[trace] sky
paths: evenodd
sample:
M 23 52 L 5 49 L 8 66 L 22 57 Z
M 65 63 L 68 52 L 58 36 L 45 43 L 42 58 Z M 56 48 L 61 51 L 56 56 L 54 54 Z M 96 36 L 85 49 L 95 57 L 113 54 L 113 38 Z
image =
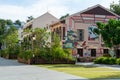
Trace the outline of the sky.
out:
M 26 21 L 28 16 L 33 16 L 34 18 L 38 17 L 47 12 L 51 13 L 53 15 L 58 18 L 59 18 L 64 15 L 68 13 L 70 14 L 70 15 L 81 11 L 89 7 L 93 6 L 97 4 L 99 4 L 107 8 L 109 8 L 110 3 L 112 3 L 114 1 L 114 3 L 118 3 L 119 0 L 4 0 L 0 0 L 0 18 L 5 19 L 10 19 L 14 21 L 20 19 L 18 20 L 25 21 Z

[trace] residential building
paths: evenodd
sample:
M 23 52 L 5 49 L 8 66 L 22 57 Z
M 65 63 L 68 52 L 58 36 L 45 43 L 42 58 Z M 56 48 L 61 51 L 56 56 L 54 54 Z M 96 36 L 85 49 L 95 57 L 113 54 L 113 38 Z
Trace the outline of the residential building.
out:
M 101 36 L 98 35 L 93 32 L 93 29 L 96 28 L 97 28 L 96 22 L 101 22 L 106 23 L 110 20 L 108 19 L 114 19 L 118 20 L 120 17 L 120 16 L 114 13 L 102 6 L 98 4 L 97 5 L 90 7 L 84 10 L 77 13 L 71 15 L 67 17 L 61 21 L 58 22 L 53 24 L 51 27 L 51 30 L 54 32 L 58 32 L 56 33 L 60 34 L 61 40 L 63 44 L 63 46 L 66 45 L 64 38 L 68 34 L 70 33 L 67 33 L 71 30 L 77 34 L 77 39 L 72 42 L 72 43 L 68 45 L 71 46 L 71 44 L 75 45 L 75 48 L 73 48 L 73 54 L 77 54 L 78 56 L 76 57 L 81 58 L 87 58 L 85 59 L 93 58 L 93 59 L 109 52 L 109 48 L 107 48 L 104 44 L 103 40 L 102 40 Z M 120 52 L 119 50 L 118 52 Z M 120 56 L 119 54 L 118 56 Z
M 32 39 L 30 35 L 32 33 L 25 32 L 26 29 L 32 29 L 33 32 L 35 28 L 43 28 L 47 29 L 47 32 L 51 32 L 49 26 L 49 25 L 59 21 L 59 20 L 48 12 L 44 14 L 26 23 L 23 27 L 23 33 L 22 34 L 23 38 L 27 36 L 29 36 L 29 40 L 31 40 Z M 50 36 L 46 42 L 51 42 L 51 36 Z
M 48 12 L 32 20 L 24 25 L 24 29 L 27 28 L 33 28 L 31 29 L 40 28 L 44 28 L 49 27 L 49 25 L 53 23 L 58 21 L 59 20 Z

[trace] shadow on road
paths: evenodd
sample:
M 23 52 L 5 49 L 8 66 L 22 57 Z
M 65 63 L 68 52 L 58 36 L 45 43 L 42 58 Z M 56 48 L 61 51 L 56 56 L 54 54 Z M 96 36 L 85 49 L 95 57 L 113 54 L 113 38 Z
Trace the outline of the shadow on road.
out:
M 17 60 L 13 60 L 5 59 L 0 57 L 0 66 L 20 66 L 27 65 L 22 63 L 17 62 Z

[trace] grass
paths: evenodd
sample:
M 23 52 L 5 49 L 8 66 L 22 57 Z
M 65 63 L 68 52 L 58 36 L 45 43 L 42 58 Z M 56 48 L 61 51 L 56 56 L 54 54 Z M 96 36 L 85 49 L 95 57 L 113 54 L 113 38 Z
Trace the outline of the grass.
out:
M 110 78 L 115 79 L 113 78 L 117 79 L 120 78 L 120 70 L 115 70 L 107 68 L 103 68 L 90 66 L 84 66 L 69 64 L 48 64 L 44 65 L 40 65 L 38 66 L 50 69 L 55 70 L 62 72 L 64 72 L 70 74 L 79 76 L 91 79 L 112 79 Z

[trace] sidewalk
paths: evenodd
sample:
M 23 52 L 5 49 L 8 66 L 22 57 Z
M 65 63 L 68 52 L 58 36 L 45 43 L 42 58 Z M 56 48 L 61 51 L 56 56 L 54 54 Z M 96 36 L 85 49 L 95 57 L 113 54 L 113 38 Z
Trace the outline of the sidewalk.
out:
M 89 80 L 85 78 L 72 75 L 61 72 L 56 71 L 47 69 L 45 68 L 35 66 L 31 65 L 27 65 L 23 64 L 17 62 L 17 60 L 11 60 L 5 59 L 0 57 L 0 80 Z
M 92 62 L 77 62 L 76 65 L 80 65 L 89 66 L 95 66 L 100 67 L 109 68 L 113 69 L 120 70 L 120 65 L 111 65 L 99 64 L 95 64 Z

